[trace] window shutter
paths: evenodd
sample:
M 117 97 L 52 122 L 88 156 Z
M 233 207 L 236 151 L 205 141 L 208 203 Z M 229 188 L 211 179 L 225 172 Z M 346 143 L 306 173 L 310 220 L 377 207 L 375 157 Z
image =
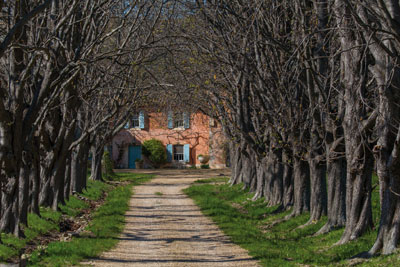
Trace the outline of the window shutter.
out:
M 144 113 L 145 112 L 141 111 L 139 113 L 139 127 L 140 129 L 144 129 L 145 127 L 145 120 Z
M 189 161 L 190 163 L 190 146 L 189 144 L 185 144 L 184 147 L 184 161 L 188 163 Z
M 186 129 L 190 128 L 190 117 L 188 113 L 186 112 L 184 112 L 183 115 L 184 124 L 184 128 Z
M 172 153 L 173 149 L 172 144 L 167 144 L 166 149 L 167 147 L 166 151 L 167 149 L 166 153 L 167 151 L 167 162 L 172 162 Z
M 168 114 L 168 128 L 171 129 L 173 128 L 173 115 L 172 111 L 169 111 Z

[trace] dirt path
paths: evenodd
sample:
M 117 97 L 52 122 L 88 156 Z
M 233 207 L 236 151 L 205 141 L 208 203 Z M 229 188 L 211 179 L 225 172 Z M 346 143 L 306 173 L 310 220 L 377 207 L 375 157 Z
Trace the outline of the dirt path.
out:
M 116 248 L 103 254 L 97 259 L 84 263 L 99 266 L 224 266 L 258 266 L 256 261 L 248 255 L 247 251 L 232 243 L 209 218 L 205 217 L 191 199 L 181 192 L 197 179 L 214 177 L 222 172 L 218 171 L 199 171 L 177 170 L 168 170 L 157 173 L 157 177 L 151 181 L 135 188 L 135 192 L 130 201 L 130 209 L 126 215 L 126 225 Z

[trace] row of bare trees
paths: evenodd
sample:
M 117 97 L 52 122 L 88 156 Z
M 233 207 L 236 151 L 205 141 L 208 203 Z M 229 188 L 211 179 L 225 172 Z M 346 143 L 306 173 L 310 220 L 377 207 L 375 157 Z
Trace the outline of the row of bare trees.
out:
M 269 205 L 277 205 L 282 210 L 293 209 L 287 219 L 310 211 L 309 225 L 327 214 L 328 222 L 317 234 L 323 234 L 339 227 L 345 228 L 340 244 L 356 239 L 373 226 L 371 201 L 372 177 L 375 170 L 379 180 L 381 211 L 378 238 L 368 254 L 393 252 L 398 244 L 400 232 L 400 110 L 399 69 L 397 61 L 400 50 L 400 2 L 393 0 L 321 0 L 187 1 L 137 0 L 124 1 L 104 0 L 22 0 L 10 1 L 0 0 L 0 180 L 1 186 L 0 231 L 22 235 L 29 211 L 39 213 L 39 205 L 55 209 L 73 192 L 79 192 L 85 187 L 89 150 L 92 155 L 92 179 L 101 179 L 101 158 L 104 146 L 123 126 L 136 106 L 160 94 L 152 89 L 156 85 L 164 88 L 167 98 L 186 102 L 192 105 L 203 105 L 204 110 L 221 122 L 230 141 L 232 172 L 231 184 L 242 183 L 255 193 L 255 199 L 264 197 Z
M 157 56 L 153 49 L 162 38 L 162 34 L 155 35 L 156 29 L 160 23 L 166 1 L 150 0 L 115 1 L 111 0 L 22 0 L 8 1 L 0 0 L 0 184 L 0 231 L 22 236 L 28 212 L 40 213 L 39 206 L 56 208 L 74 192 L 81 192 L 86 186 L 89 153 L 93 154 L 91 179 L 101 180 L 101 160 L 105 146 L 123 126 L 149 87 L 150 72 L 146 68 Z
M 368 255 L 376 254 L 381 251 L 385 254 L 392 253 L 398 245 L 400 232 L 400 91 L 399 84 L 400 80 L 398 63 L 400 48 L 400 6 L 397 0 L 373 0 L 369 1 L 347 0 L 291 0 L 275 1 L 271 0 L 237 1 L 212 0 L 208 1 L 183 1 L 190 11 L 181 29 L 181 36 L 188 44 L 187 52 L 190 56 L 191 74 L 197 90 L 201 90 L 205 108 L 210 102 L 212 107 L 204 109 L 220 120 L 230 141 L 232 169 L 231 184 L 242 183 L 255 193 L 255 199 L 264 197 L 269 205 L 278 205 L 281 210 L 293 210 L 287 219 L 306 212 L 310 213 L 309 224 L 319 220 L 323 215 L 327 215 L 328 221 L 317 234 L 323 234 L 340 227 L 346 228 L 338 244 L 354 240 L 373 227 L 371 200 L 372 177 L 375 170 L 379 180 L 381 211 L 378 237 Z

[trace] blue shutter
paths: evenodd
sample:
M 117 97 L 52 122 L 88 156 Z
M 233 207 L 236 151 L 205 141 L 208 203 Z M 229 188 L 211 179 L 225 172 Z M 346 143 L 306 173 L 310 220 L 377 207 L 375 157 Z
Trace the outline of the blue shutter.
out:
M 186 112 L 184 112 L 183 115 L 184 124 L 184 128 L 186 129 L 190 128 L 190 117 L 188 113 Z
M 184 147 L 184 161 L 188 163 L 189 161 L 190 163 L 190 146 L 189 144 L 185 144 Z
M 173 148 L 172 144 L 167 144 L 166 149 L 167 147 L 167 162 L 172 162 L 172 154 Z
M 168 128 L 171 129 L 173 128 L 173 116 L 172 111 L 169 111 L 168 114 Z
M 125 129 L 129 129 L 130 125 L 129 120 L 125 125 L 124 127 Z
M 139 113 L 139 127 L 140 129 L 144 129 L 145 127 L 145 120 L 144 113 L 145 112 L 141 111 Z

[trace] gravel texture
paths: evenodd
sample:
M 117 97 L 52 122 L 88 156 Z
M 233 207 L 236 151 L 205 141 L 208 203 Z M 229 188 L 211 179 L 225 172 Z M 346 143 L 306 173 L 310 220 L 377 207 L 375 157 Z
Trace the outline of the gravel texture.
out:
M 248 255 L 247 251 L 232 243 L 212 221 L 201 213 L 200 209 L 181 190 L 191 185 L 195 180 L 213 177 L 228 173 L 218 170 L 163 170 L 152 172 L 158 175 L 149 182 L 134 188 L 134 194 L 130 201 L 130 208 L 126 215 L 126 225 L 118 244 L 113 250 L 102 254 L 99 258 L 83 263 L 98 266 L 236 266 L 258 266 L 257 262 Z

